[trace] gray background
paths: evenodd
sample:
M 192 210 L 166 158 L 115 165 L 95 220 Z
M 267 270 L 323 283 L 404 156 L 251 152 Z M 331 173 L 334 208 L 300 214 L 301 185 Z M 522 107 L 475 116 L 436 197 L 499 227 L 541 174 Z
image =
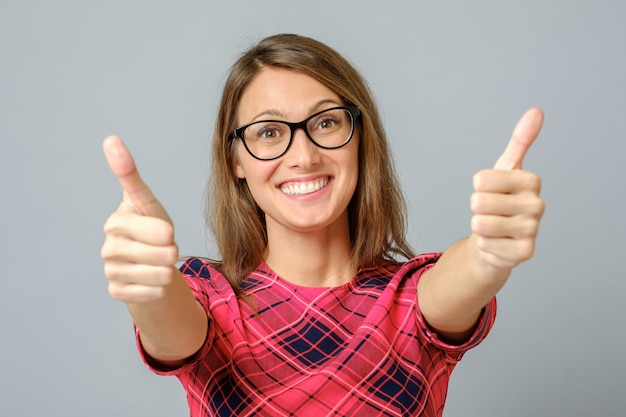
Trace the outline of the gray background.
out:
M 134 154 L 143 175 L 173 217 L 182 254 L 207 255 L 213 250 L 203 227 L 203 192 L 208 170 L 209 140 L 221 87 L 229 65 L 239 53 L 261 37 L 278 32 L 295 32 L 319 38 L 346 55 L 367 77 L 381 106 L 411 210 L 411 242 L 420 251 L 442 250 L 468 232 L 470 214 L 468 204 L 473 172 L 491 166 L 506 144 L 516 119 L 529 107 L 537 105 L 547 112 L 543 132 L 524 163 L 543 177 L 547 208 L 534 260 L 518 268 L 499 296 L 499 316 L 492 334 L 479 348 L 467 354 L 453 375 L 445 416 L 623 416 L 626 408 L 625 382 L 625 222 L 624 118 L 626 107 L 626 5 L 621 1 L 286 1 L 13 1 L 0 2 L 0 168 L 2 287 L 0 294 L 0 416 L 186 416 L 185 397 L 176 379 L 152 376 L 138 360 L 126 307 L 109 298 L 99 255 L 103 224 L 122 194 L 101 153 L 101 141 L 107 134 L 121 134 Z

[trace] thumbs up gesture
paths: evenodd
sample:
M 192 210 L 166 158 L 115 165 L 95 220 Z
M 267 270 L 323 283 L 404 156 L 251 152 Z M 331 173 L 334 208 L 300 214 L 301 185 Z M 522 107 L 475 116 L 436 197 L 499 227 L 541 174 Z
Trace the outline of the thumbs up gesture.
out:
M 470 203 L 473 214 L 471 222 L 472 237 L 476 239 L 476 244 L 483 262 L 489 267 L 499 270 L 509 270 L 533 256 L 539 225 L 545 206 L 539 195 L 541 190 L 541 179 L 536 174 L 522 170 L 522 162 L 528 150 L 538 135 L 543 122 L 543 112 L 535 108 L 527 111 L 518 122 L 514 129 L 512 136 L 506 148 L 492 169 L 478 172 L 473 178 L 474 190 Z
M 109 292 L 113 298 L 129 303 L 138 303 L 156 300 L 164 296 L 166 287 L 173 282 L 178 272 L 175 266 L 178 256 L 178 249 L 174 239 L 174 227 L 167 213 L 140 176 L 130 152 L 118 137 L 110 136 L 103 142 L 103 149 L 108 163 L 123 189 L 123 199 L 116 211 L 109 217 L 104 226 L 105 240 L 100 254 L 105 262 L 105 274 L 109 281 Z

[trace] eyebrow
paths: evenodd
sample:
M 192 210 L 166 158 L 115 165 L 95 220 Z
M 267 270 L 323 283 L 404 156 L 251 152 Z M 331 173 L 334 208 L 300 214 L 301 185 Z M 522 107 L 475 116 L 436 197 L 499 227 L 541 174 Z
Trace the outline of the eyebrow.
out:
M 329 104 L 333 104 L 339 106 L 343 105 L 343 104 L 334 99 L 323 99 L 313 104 L 309 109 L 309 114 L 311 115 L 315 113 L 321 109 L 324 105 Z M 258 121 L 259 118 L 263 116 L 272 116 L 276 117 L 285 118 L 283 114 L 279 110 L 272 108 L 263 111 L 255 116 L 251 121 Z

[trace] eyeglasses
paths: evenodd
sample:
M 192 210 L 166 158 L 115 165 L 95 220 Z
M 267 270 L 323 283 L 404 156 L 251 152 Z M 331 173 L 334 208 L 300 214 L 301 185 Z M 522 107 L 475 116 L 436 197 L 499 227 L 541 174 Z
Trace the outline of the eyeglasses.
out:
M 233 131 L 233 138 L 240 138 L 250 155 L 259 160 L 271 160 L 276 159 L 285 154 L 293 142 L 293 137 L 297 129 L 303 129 L 309 139 L 317 146 L 324 149 L 337 149 L 347 144 L 353 137 L 355 122 L 360 115 L 360 110 L 355 106 L 344 106 L 327 109 L 319 112 L 298 123 L 294 123 L 278 120 L 265 120 L 252 122 L 237 128 Z

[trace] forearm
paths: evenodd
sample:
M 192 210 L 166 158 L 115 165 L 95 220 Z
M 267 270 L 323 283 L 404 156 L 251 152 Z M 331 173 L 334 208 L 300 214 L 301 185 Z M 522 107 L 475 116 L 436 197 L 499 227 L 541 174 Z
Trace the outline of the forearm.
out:
M 201 306 L 193 296 L 191 291 L 180 272 L 174 268 L 172 282 L 164 288 L 163 296 L 157 300 L 141 303 L 128 303 L 128 308 L 135 324 L 139 330 L 140 339 L 142 346 L 148 355 L 161 362 L 168 363 L 180 361 L 194 354 L 200 349 L 206 338 L 208 322 L 206 314 Z
M 482 260 L 476 241 L 476 237 L 472 235 L 455 243 L 445 252 L 432 269 L 426 272 L 420 280 L 418 288 L 418 300 L 421 312 L 428 323 L 437 331 L 452 338 L 464 338 L 473 328 L 484 306 L 491 300 L 506 281 L 512 269 L 495 269 Z

